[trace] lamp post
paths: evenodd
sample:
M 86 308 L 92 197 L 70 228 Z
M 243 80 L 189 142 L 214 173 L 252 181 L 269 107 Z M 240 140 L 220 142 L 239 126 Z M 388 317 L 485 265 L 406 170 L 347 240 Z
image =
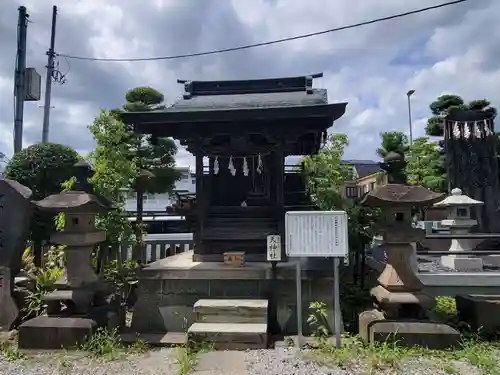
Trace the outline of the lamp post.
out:
M 409 90 L 406 95 L 407 95 L 408 107 L 408 111 L 409 129 L 409 142 L 411 146 L 413 140 L 412 131 L 412 125 L 411 106 L 411 99 L 410 101 L 411 96 L 415 93 L 415 90 Z

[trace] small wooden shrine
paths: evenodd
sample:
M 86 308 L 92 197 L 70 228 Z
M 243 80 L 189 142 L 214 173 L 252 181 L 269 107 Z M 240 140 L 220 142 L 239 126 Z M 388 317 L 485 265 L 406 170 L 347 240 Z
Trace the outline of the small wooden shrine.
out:
M 135 133 L 149 134 L 155 137 L 172 137 L 182 143 L 196 158 L 196 199 L 181 205 L 185 215 L 194 219 L 194 261 L 222 261 L 224 251 L 245 251 L 247 261 L 264 261 L 266 256 L 266 237 L 271 234 L 284 234 L 284 215 L 287 210 L 310 209 L 310 204 L 304 192 L 301 176 L 285 173 L 284 158 L 290 155 L 307 155 L 316 153 L 325 139 L 327 129 L 345 113 L 346 103 L 328 104 L 326 89 L 313 89 L 313 79 L 323 76 L 319 74 L 313 76 L 235 81 L 177 81 L 184 84 L 185 91 L 183 97 L 168 108 L 160 111 L 124 113 L 122 118 L 125 123 L 133 125 Z M 204 159 L 209 161 L 204 167 Z

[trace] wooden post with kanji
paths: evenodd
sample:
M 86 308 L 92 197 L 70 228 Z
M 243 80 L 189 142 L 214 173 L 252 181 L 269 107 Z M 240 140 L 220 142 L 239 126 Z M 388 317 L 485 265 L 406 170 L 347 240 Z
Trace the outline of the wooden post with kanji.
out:
M 271 278 L 269 298 L 269 329 L 270 333 L 275 334 L 279 334 L 281 330 L 277 318 L 277 299 L 276 295 L 277 283 L 277 264 L 281 259 L 281 235 L 267 235 L 267 259 L 271 264 Z

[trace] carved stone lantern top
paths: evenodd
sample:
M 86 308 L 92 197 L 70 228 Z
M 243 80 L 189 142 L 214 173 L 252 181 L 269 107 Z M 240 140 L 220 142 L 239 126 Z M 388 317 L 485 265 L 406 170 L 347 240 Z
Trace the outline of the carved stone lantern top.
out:
M 379 208 L 399 206 L 414 207 L 423 207 L 431 205 L 435 202 L 442 198 L 444 194 L 433 192 L 421 186 L 414 186 L 406 184 L 406 177 L 404 173 L 404 169 L 406 165 L 403 155 L 391 151 L 384 159 L 380 166 L 387 172 L 388 184 L 381 186 L 370 192 L 364 197 L 361 203 L 370 207 Z
M 440 201 L 434 204 L 434 207 L 442 208 L 449 207 L 468 207 L 479 206 L 484 204 L 484 202 L 473 199 L 464 194 L 460 188 L 455 188 L 451 190 L 451 195 Z
M 441 224 L 450 228 L 455 227 L 463 228 L 475 226 L 477 221 L 471 219 L 471 207 L 480 206 L 484 204 L 484 202 L 473 199 L 463 194 L 461 189 L 455 188 L 451 191 L 451 195 L 440 201 L 434 204 L 434 207 L 443 208 L 448 208 L 448 218 L 441 221 Z
M 88 180 L 92 176 L 93 172 L 89 164 L 83 161 L 75 163 L 75 176 L 76 180 L 72 190 L 51 195 L 39 201 L 32 202 L 43 211 L 71 213 L 96 213 L 109 210 L 112 206 L 105 198 L 95 193 L 92 186 Z

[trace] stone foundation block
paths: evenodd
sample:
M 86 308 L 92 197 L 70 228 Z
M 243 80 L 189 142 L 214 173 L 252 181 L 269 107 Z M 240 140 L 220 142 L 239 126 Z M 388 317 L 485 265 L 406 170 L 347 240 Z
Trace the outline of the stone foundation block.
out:
M 446 255 L 441 257 L 441 264 L 445 267 L 452 269 L 459 272 L 479 272 L 483 270 L 483 261 L 481 258 L 467 257 L 461 257 L 454 255 Z
M 231 323 L 195 323 L 188 329 L 188 335 L 190 340 L 195 343 L 213 343 L 216 349 L 231 350 L 259 349 L 263 349 L 267 348 L 267 324 L 255 324 L 247 323 L 243 324 Z
M 500 328 L 500 296 L 476 295 L 457 295 L 455 298 L 458 315 L 460 320 L 467 323 L 475 330 L 481 328 L 487 331 L 492 331 Z
M 19 328 L 19 342 L 18 344 L 20 349 L 34 349 L 38 350 L 55 349 L 69 349 L 76 348 L 84 344 L 91 335 L 97 326 L 96 322 L 90 319 L 74 317 L 58 317 L 40 316 L 23 323 Z
M 358 317 L 358 324 L 359 334 L 364 343 L 367 344 L 370 342 L 370 332 L 369 327 L 375 323 L 381 321 L 386 321 L 383 313 L 377 310 L 373 309 L 374 310 L 369 310 L 361 312 Z
M 431 349 L 444 349 L 456 346 L 461 338 L 460 333 L 453 328 L 445 324 L 437 323 L 426 321 L 405 321 L 385 320 L 382 313 L 375 310 L 371 310 L 360 313 L 359 317 L 359 325 L 360 335 L 365 343 L 397 343 L 402 346 L 409 347 L 423 347 Z

